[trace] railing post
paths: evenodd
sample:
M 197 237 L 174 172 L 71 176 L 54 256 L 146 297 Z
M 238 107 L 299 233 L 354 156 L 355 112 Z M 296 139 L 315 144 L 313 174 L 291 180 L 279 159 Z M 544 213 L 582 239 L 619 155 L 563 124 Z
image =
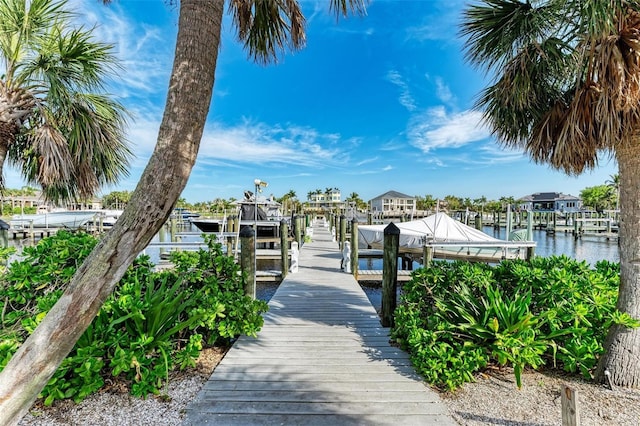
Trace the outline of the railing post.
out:
M 253 228 L 249 226 L 246 226 L 240 232 L 241 250 L 240 263 L 242 272 L 245 278 L 244 289 L 246 295 L 254 299 L 256 296 L 256 263 L 255 240 L 255 232 Z
M 346 241 L 346 217 L 342 214 L 339 218 L 340 229 L 339 234 L 339 244 L 340 250 L 343 250 L 344 246 L 344 242 Z
M 394 223 L 390 223 L 384 230 L 383 272 L 382 293 L 382 304 L 381 308 L 382 320 L 381 322 L 383 327 L 392 327 L 394 323 L 393 315 L 396 307 L 397 283 L 397 265 L 398 259 L 400 230 Z
M 351 269 L 352 273 L 356 280 L 358 279 L 358 263 L 359 265 L 358 256 L 358 221 L 355 217 L 352 219 L 351 236 Z
M 286 220 L 282 219 L 280 223 L 280 236 L 281 258 L 281 277 L 283 280 L 286 276 L 288 271 L 289 257 L 288 253 L 289 249 L 288 244 L 288 226 Z

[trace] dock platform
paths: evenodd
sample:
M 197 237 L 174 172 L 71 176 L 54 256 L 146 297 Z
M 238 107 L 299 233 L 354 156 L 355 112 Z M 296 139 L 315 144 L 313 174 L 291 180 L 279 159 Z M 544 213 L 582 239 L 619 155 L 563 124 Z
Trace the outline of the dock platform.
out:
M 265 323 L 257 338 L 242 336 L 237 340 L 194 400 L 187 407 L 185 425 L 388 425 L 409 424 L 432 425 L 457 425 L 437 394 L 427 386 L 413 368 L 407 353 L 389 344 L 389 331 L 381 326 L 377 313 L 352 275 L 339 271 L 339 249 L 323 226 L 315 226 L 312 242 L 304 244 L 300 251 L 298 272 L 288 274 L 268 304 L 270 309 L 264 316 Z

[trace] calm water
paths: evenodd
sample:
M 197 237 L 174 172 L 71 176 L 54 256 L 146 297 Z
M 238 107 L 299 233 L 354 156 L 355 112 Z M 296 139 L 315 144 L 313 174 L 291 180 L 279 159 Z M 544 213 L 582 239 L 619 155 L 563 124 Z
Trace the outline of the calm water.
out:
M 565 255 L 580 260 L 584 260 L 593 265 L 600 260 L 619 261 L 619 251 L 617 239 L 608 240 L 601 237 L 584 237 L 576 241 L 571 234 L 559 233 L 554 236 L 547 235 L 545 231 L 533 230 L 533 239 L 537 242 L 536 251 L 536 256 Z M 277 284 L 259 284 L 257 290 L 258 298 L 268 301 L 277 289 Z M 380 285 L 362 286 L 373 304 L 379 308 L 380 302 Z M 359 264 L 359 269 L 382 269 L 382 259 L 360 259 Z M 197 229 L 186 228 L 182 232 L 194 232 L 190 235 L 184 235 L 180 237 L 182 242 L 197 242 L 201 240 Z M 159 263 L 161 252 L 169 250 L 156 247 L 146 249 L 144 253 L 148 254 L 154 263 Z M 502 239 L 507 235 L 504 229 L 495 230 L 491 227 L 484 227 L 483 231 L 489 235 Z M 164 229 L 153 240 L 154 242 L 165 241 L 171 241 L 169 232 Z M 9 242 L 20 250 L 23 246 L 31 244 L 29 240 L 16 240 Z M 270 264 L 258 265 L 258 269 L 279 269 L 279 261 Z M 415 263 L 414 268 L 420 267 L 419 263 Z

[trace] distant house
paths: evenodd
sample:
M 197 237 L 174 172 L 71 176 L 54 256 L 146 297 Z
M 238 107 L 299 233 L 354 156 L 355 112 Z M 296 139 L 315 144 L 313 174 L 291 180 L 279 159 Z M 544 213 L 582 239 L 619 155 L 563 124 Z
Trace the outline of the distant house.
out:
M 416 203 L 416 198 L 396 191 L 389 191 L 374 198 L 369 201 L 370 208 L 372 212 L 410 212 L 415 211 Z
M 309 203 L 310 207 L 314 208 L 327 207 L 342 207 L 341 196 L 341 191 L 335 187 L 328 192 L 322 193 L 309 193 Z
M 536 193 L 520 198 L 517 202 L 520 209 L 529 211 L 544 212 L 551 212 L 555 211 L 565 213 L 579 212 L 582 207 L 582 201 L 579 197 L 555 192 L 543 192 L 541 193 Z

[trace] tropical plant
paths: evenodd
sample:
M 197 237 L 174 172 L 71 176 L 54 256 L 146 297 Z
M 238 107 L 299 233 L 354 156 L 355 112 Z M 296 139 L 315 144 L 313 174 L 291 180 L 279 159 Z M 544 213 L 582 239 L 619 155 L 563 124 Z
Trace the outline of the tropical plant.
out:
M 112 229 L 99 243 L 73 278 L 66 292 L 15 354 L 0 375 L 0 424 L 15 424 L 22 418 L 56 369 L 82 334 L 134 259 L 148 244 L 168 218 L 176 201 L 185 187 L 196 158 L 212 96 L 216 64 L 220 43 L 224 0 L 180 0 L 179 16 L 174 65 L 169 82 L 167 100 L 155 150 L 123 214 Z M 230 9 L 239 39 L 244 43 L 250 57 L 261 64 L 274 60 L 285 47 L 299 49 L 305 42 L 304 19 L 297 1 L 278 1 L 268 2 L 229 0 Z M 365 11 L 365 0 L 331 0 L 328 5 L 339 17 L 353 11 L 359 13 Z
M 606 180 L 605 184 L 612 188 L 615 194 L 615 209 L 618 210 L 619 208 L 620 185 L 620 179 L 619 174 L 612 174 L 614 175 L 610 175 L 610 179 Z
M 535 162 L 546 163 L 571 175 L 576 175 L 597 166 L 599 153 L 613 153 L 618 162 L 620 178 L 620 243 L 621 277 L 618 310 L 640 319 L 640 295 L 637 284 L 640 279 L 640 269 L 634 266 L 640 254 L 640 190 L 640 176 L 637 172 L 637 160 L 640 156 L 640 6 L 637 1 L 616 0 L 606 1 L 556 0 L 519 1 L 509 0 L 484 0 L 465 9 L 461 32 L 466 39 L 466 53 L 468 61 L 488 72 L 495 79 L 482 92 L 477 103 L 493 133 L 503 145 L 525 150 Z M 615 385 L 640 387 L 640 329 L 630 330 L 618 324 L 610 329 L 605 355 L 601 357 L 597 375 L 599 380 L 604 381 L 607 373 Z
M 90 30 L 72 28 L 72 14 L 66 6 L 66 1 L 42 0 L 2 0 L 0 4 L 0 53 L 4 67 L 0 72 L 0 176 L 7 160 L 18 166 L 27 181 L 42 188 L 44 197 L 54 201 L 91 198 L 103 184 L 112 184 L 127 173 L 128 160 L 131 154 L 124 136 L 126 114 L 121 104 L 99 92 L 105 78 L 114 72 L 116 64 L 112 46 L 95 41 Z M 0 187 L 5 185 L 0 178 Z
M 264 322 L 261 315 L 268 308 L 265 302 L 249 298 L 243 292 L 243 279 L 237 264 L 222 252 L 220 244 L 215 243 L 215 237 L 206 237 L 207 250 L 171 253 L 175 269 L 155 272 L 148 256 L 139 256 L 116 288 L 41 393 L 46 406 L 59 399 L 72 399 L 78 402 L 102 387 L 107 377 L 120 377 L 129 386 L 132 394 L 140 396 L 159 392 L 171 369 L 195 367 L 195 360 L 204 344 L 217 344 L 224 346 L 240 334 L 255 335 Z M 84 258 L 89 254 L 96 243 L 96 238 L 86 233 L 61 231 L 53 236 L 42 240 L 34 247 L 25 247 L 22 260 L 11 263 L 0 284 L 0 326 L 0 370 L 60 296 Z M 0 258 L 5 258 L 6 251 L 0 251 Z
M 593 267 L 565 256 L 553 256 L 548 258 L 536 257 L 530 261 L 506 260 L 495 266 L 477 263 L 439 261 L 413 272 L 411 281 L 404 284 L 400 304 L 395 313 L 395 326 L 391 334 L 409 353 L 416 368 L 432 384 L 452 390 L 465 382 L 473 380 L 474 374 L 489 364 L 509 365 L 513 367 L 517 385 L 521 386 L 521 373 L 525 367 L 536 368 L 545 364 L 550 368 L 558 368 L 590 378 L 598 359 L 602 354 L 607 329 L 613 324 L 629 327 L 639 327 L 640 322 L 615 308 L 618 291 L 619 266 L 602 260 Z
M 614 208 L 616 197 L 613 188 L 607 185 L 598 185 L 596 186 L 584 188 L 580 193 L 580 197 L 583 202 L 583 206 L 588 207 L 600 212 L 605 209 Z
M 107 194 L 102 197 L 102 204 L 104 208 L 123 209 L 129 201 L 131 197 L 131 191 L 114 191 Z

